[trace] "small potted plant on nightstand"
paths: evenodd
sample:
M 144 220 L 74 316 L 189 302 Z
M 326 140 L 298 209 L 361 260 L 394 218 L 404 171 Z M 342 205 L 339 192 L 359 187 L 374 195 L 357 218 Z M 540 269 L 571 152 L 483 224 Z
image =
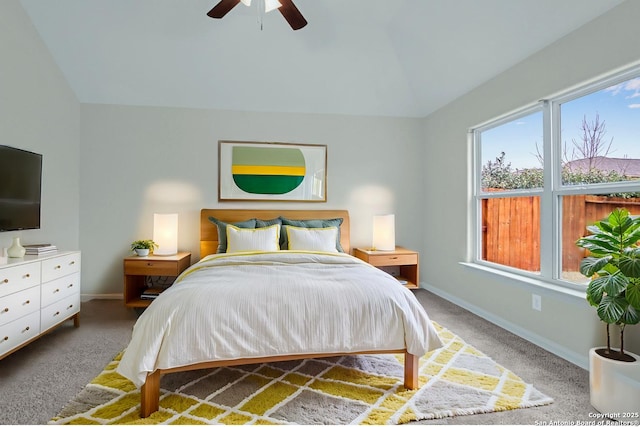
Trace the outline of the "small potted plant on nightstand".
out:
M 624 333 L 626 327 L 640 323 L 640 217 L 632 217 L 626 209 L 615 209 L 606 219 L 586 228 L 591 234 L 578 240 L 576 245 L 589 251 L 589 256 L 583 259 L 580 266 L 580 272 L 591 279 L 586 291 L 588 303 L 595 307 L 599 318 L 606 324 L 607 346 L 590 349 L 590 389 L 592 406 L 603 414 L 621 414 L 637 411 L 640 400 L 640 356 L 624 350 Z M 612 348 L 610 341 L 610 324 L 618 325 L 620 336 L 619 349 Z M 611 416 L 616 419 L 624 415 Z
M 137 240 L 131 243 L 131 250 L 135 251 L 137 255 L 143 257 L 148 256 L 151 251 L 155 248 L 159 246 L 152 240 Z

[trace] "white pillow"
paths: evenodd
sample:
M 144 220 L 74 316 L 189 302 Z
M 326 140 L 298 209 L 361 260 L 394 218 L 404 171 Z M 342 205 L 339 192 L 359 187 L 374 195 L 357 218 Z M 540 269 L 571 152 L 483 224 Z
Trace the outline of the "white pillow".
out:
M 271 251 L 279 251 L 280 224 L 273 224 L 275 225 L 261 228 L 249 229 L 241 228 L 231 225 L 227 225 L 227 253 L 240 252 Z
M 336 248 L 336 242 L 338 234 L 338 227 L 314 228 L 308 228 L 285 225 L 285 230 L 287 234 L 289 250 L 300 250 L 326 252 L 339 252 Z

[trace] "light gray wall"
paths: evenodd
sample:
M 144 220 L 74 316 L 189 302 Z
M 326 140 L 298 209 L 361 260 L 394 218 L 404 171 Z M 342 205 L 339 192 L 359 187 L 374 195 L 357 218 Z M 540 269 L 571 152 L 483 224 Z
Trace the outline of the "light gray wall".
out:
M 607 14 L 583 27 L 428 117 L 424 124 L 426 144 L 422 150 L 425 163 L 423 181 L 428 200 L 424 207 L 425 239 L 420 249 L 422 253 L 422 278 L 428 288 L 585 367 L 589 348 L 604 343 L 604 325 L 598 321 L 595 312 L 581 296 L 574 296 L 475 270 L 459 264 L 467 259 L 468 221 L 470 213 L 470 163 L 462 159 L 470 159 L 467 130 L 475 125 L 640 59 L 640 27 L 637 22 L 640 11 L 640 1 L 627 1 Z M 628 327 L 625 345 L 630 350 L 640 354 L 640 326 Z M 531 306 L 531 293 L 542 295 L 542 312 L 532 311 Z
M 422 233 L 421 212 L 423 205 L 421 185 L 422 161 L 415 153 L 420 152 L 422 136 L 421 120 L 414 119 L 295 114 L 253 113 L 190 109 L 110 106 L 82 104 L 81 121 L 81 245 L 83 252 L 83 294 L 101 295 L 122 294 L 122 257 L 128 255 L 130 241 L 152 237 L 153 213 L 179 213 L 179 249 L 192 251 L 194 261 L 198 259 L 199 243 L 199 211 L 204 208 L 348 209 L 351 217 L 351 238 L 353 246 L 369 246 L 371 242 L 371 224 L 373 214 L 396 213 L 397 243 L 414 248 L 420 244 Z M 218 140 L 278 141 L 328 145 L 328 199 L 326 203 L 217 202 Z
M 61 248 L 77 250 L 79 246 L 79 131 L 80 106 L 64 77 L 54 61 L 17 0 L 2 0 L 0 6 L 0 143 L 43 154 L 41 229 L 0 233 L 0 249 L 10 246 L 13 236 L 19 236 L 23 244 L 49 242 L 55 244 Z
M 420 250 L 423 284 L 486 317 L 584 366 L 587 348 L 602 343 L 602 326 L 582 299 L 472 270 L 458 264 L 466 259 L 467 225 L 469 206 L 467 129 L 471 126 L 640 58 L 640 30 L 633 18 L 640 15 L 640 2 L 629 1 L 424 120 L 339 116 L 245 113 L 238 112 L 89 105 L 79 105 L 17 0 L 0 1 L 0 94 L 0 137 L 4 143 L 44 154 L 43 229 L 19 233 L 25 243 L 50 241 L 65 249 L 83 249 L 83 294 L 106 295 L 122 293 L 122 260 L 132 239 L 151 237 L 153 212 L 180 212 L 180 249 L 197 253 L 198 213 L 202 207 L 348 208 L 353 220 L 352 240 L 355 246 L 369 246 L 372 214 L 395 212 L 397 223 L 397 243 Z M 217 203 L 217 143 L 218 139 L 296 142 L 328 145 L 329 192 L 326 204 L 274 203 Z M 640 352 L 639 328 L 629 328 L 627 344 L 632 351 Z M 531 292 L 542 294 L 543 312 L 531 311 Z M 0 247 L 7 247 L 16 233 L 0 233 Z M 454 227 L 442 226 L 446 221 L 453 221 Z

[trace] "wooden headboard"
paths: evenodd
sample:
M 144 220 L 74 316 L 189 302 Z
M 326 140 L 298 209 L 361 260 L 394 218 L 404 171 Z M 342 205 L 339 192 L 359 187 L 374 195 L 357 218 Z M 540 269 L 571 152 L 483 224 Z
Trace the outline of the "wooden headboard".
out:
M 340 229 L 340 243 L 346 253 L 350 253 L 350 231 L 349 213 L 345 210 L 275 210 L 241 209 L 202 209 L 200 221 L 200 259 L 210 254 L 216 253 L 218 242 L 218 233 L 217 226 L 207 218 L 213 217 L 225 222 L 233 223 L 250 219 L 255 218 L 266 220 L 276 218 L 280 216 L 295 220 L 308 219 L 322 219 L 343 218 L 343 222 Z

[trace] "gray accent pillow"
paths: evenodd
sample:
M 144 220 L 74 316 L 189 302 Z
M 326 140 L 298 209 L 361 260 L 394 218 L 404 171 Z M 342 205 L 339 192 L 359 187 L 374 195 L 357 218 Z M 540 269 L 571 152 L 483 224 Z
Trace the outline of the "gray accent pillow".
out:
M 256 224 L 255 228 L 261 228 L 271 226 L 277 224 L 282 225 L 282 222 L 280 218 L 278 217 L 279 218 L 275 218 L 268 220 L 256 219 Z
M 227 249 L 227 235 L 226 230 L 228 225 L 230 224 L 235 226 L 241 228 L 251 229 L 256 228 L 256 219 L 251 219 L 244 221 L 233 223 L 227 223 L 216 218 L 212 217 L 207 218 L 218 227 L 218 244 L 217 253 L 226 253 Z

